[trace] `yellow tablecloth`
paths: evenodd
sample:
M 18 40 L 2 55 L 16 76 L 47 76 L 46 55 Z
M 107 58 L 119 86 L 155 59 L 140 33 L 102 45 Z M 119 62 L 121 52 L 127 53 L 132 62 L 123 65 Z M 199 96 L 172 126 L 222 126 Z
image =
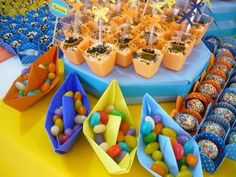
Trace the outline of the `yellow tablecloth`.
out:
M 45 118 L 48 106 L 52 97 L 56 90 L 55 88 L 51 93 L 23 113 L 21 113 L 5 105 L 0 100 L 0 177 L 99 177 L 97 176 L 106 177 L 113 176 L 108 174 L 87 141 L 82 133 L 79 136 L 71 151 L 67 154 L 61 155 L 56 154 L 53 150 L 51 143 L 44 127 Z M 214 175 L 204 173 L 204 177 L 218 177 L 222 176 L 227 177 L 231 177 L 236 176 L 236 162 L 226 159 L 225 161 Z M 152 176 L 138 163 L 137 156 L 132 167 L 130 173 L 121 176 L 126 177 L 130 176 L 135 177 L 147 177 Z M 141 110 L 141 105 L 130 105 L 129 108 L 134 119 L 136 128 L 138 129 Z M 169 113 L 175 105 L 174 103 L 162 103 L 161 106 Z M 89 99 L 92 107 L 96 104 L 97 99 L 89 95 Z

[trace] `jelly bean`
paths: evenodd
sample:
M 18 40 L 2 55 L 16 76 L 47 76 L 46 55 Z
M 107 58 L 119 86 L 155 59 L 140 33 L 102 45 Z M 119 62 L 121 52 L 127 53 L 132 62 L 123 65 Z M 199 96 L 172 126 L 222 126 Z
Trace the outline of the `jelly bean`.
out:
M 83 127 L 82 126 L 81 124 L 76 124 L 74 127 L 75 132 L 78 128 L 79 129 Z
M 118 155 L 119 155 L 119 154 L 121 151 L 121 149 L 119 145 L 115 145 L 111 146 L 107 151 L 107 153 L 110 157 L 114 157 Z
M 89 124 L 92 128 L 93 127 L 96 125 L 100 123 L 100 114 L 96 112 L 92 114 L 89 120 Z
M 154 164 L 151 166 L 151 170 L 163 177 L 166 175 L 164 168 L 156 164 Z
M 58 126 L 55 125 L 51 127 L 51 134 L 54 136 L 58 136 L 60 130 Z
M 164 169 L 165 173 L 166 174 L 167 174 L 169 170 L 167 164 L 166 166 L 165 162 L 158 160 L 160 161 L 155 161 L 154 164 L 155 164 L 162 167 Z
M 82 96 L 81 92 L 77 91 L 74 95 L 74 100 L 77 101 L 75 100 L 80 100 L 81 101 L 82 100 Z
M 65 128 L 64 134 L 69 137 L 71 137 L 73 135 L 74 131 L 72 128 L 67 128 L 66 130 Z
M 124 121 L 122 122 L 121 122 L 120 126 L 120 130 L 123 131 L 124 134 L 126 134 L 126 133 L 130 127 L 130 125 L 128 121 Z
M 187 164 L 192 167 L 196 166 L 197 164 L 197 159 L 195 155 L 191 153 L 189 153 L 186 157 Z
M 83 124 L 87 117 L 83 115 L 78 115 L 74 118 L 74 122 L 77 124 Z
M 149 133 L 148 135 L 144 136 L 144 143 L 148 144 L 149 143 L 154 142 L 156 140 L 157 136 L 154 132 Z
M 86 115 L 87 111 L 86 107 L 85 106 L 81 106 L 78 111 L 80 112 L 77 112 L 81 115 Z
M 156 160 L 161 160 L 163 156 L 161 151 L 157 150 L 153 152 L 152 155 L 153 160 L 158 161 Z
M 153 132 L 154 132 L 158 135 L 162 133 L 162 129 L 164 128 L 163 124 L 160 122 L 158 122 L 155 126 L 153 130 Z
M 28 82 L 28 80 L 25 80 L 21 83 L 24 84 L 26 86 Z
M 61 119 L 62 118 L 57 115 L 54 115 L 53 117 L 53 121 L 54 123 L 57 119 Z
M 172 147 L 176 144 L 178 143 L 176 138 L 174 137 L 169 137 Z
M 188 137 L 184 135 L 181 135 L 177 137 L 178 144 L 179 143 L 183 145 L 187 142 L 189 138 Z
M 56 76 L 55 73 L 49 73 L 48 76 L 48 78 L 52 80 L 55 79 Z
M 136 136 L 136 129 L 134 128 L 130 128 L 126 133 L 126 135 L 129 135 Z
M 178 167 L 181 168 L 181 167 L 186 165 L 186 159 L 185 155 L 182 159 L 178 160 Z
M 150 122 L 144 122 L 141 126 L 141 131 L 142 135 L 145 135 L 149 134 L 152 130 L 152 126 Z
M 129 146 L 124 142 L 119 142 L 118 144 L 121 148 L 122 151 L 125 151 L 129 153 L 131 151 Z
M 99 145 L 105 152 L 109 149 L 109 144 L 105 142 L 104 142 Z
M 76 100 L 75 103 L 75 108 L 78 113 L 79 111 L 79 110 L 82 105 L 82 104 L 81 100 Z
M 192 177 L 192 173 L 189 171 L 185 171 L 178 173 L 176 177 Z
M 54 63 L 50 63 L 48 66 L 48 71 L 51 73 L 55 73 L 56 71 L 56 65 Z
M 24 96 L 25 91 L 23 90 L 19 90 L 18 93 L 19 94 L 17 95 Z
M 44 82 L 40 89 L 41 89 L 42 92 L 45 92 L 49 90 L 51 85 L 47 82 Z
M 61 119 L 57 119 L 55 122 L 55 125 L 59 127 L 61 133 L 63 131 L 64 125 Z
M 155 123 L 152 117 L 148 116 L 146 116 L 145 119 L 146 122 L 150 122 L 152 126 L 152 131 L 155 127 Z
M 25 90 L 25 85 L 23 83 L 19 82 L 15 82 L 15 87 L 19 90 Z
M 27 68 L 26 68 L 21 71 L 21 75 L 25 75 L 29 73 L 31 71 Z
M 120 142 L 124 140 L 124 134 L 121 130 L 120 132 L 119 130 L 117 138 L 117 142 Z
M 106 130 L 106 126 L 103 124 L 97 124 L 99 125 L 95 125 L 93 129 L 93 132 L 97 134 L 104 133 Z
M 181 166 L 180 170 L 181 172 L 184 171 L 189 171 L 188 167 L 186 165 L 182 165 L 184 166 Z
M 35 94 L 32 90 L 31 92 L 29 92 L 28 91 L 27 96 L 31 96 Z
M 59 136 L 59 140 L 61 144 L 63 144 L 67 141 L 69 137 L 63 134 L 60 134 Z
M 152 116 L 153 120 L 154 120 L 155 124 L 161 121 L 162 117 L 160 114 L 159 114 Z
M 145 153 L 147 154 L 151 154 L 155 151 L 159 149 L 159 144 L 157 142 L 154 142 L 147 144 L 144 150 Z
M 162 129 L 162 134 L 169 137 L 176 137 L 176 133 L 173 129 L 169 128 L 166 128 L 166 127 Z
M 127 153 L 126 151 L 121 151 L 121 153 L 117 156 L 114 158 L 115 162 L 118 164 L 120 163 Z
M 184 145 L 184 155 L 186 155 L 190 153 L 193 153 L 194 149 L 194 145 L 192 141 L 187 141 Z
M 50 84 L 53 82 L 48 78 L 47 78 L 43 81 L 49 83 Z
M 72 91 L 68 91 L 63 95 L 72 97 L 73 96 L 73 92 Z
M 173 148 L 174 153 L 177 160 L 179 160 L 183 158 L 184 152 L 183 146 L 180 144 L 178 143 L 174 145 Z
M 47 69 L 47 67 L 45 65 L 41 64 L 39 64 L 38 67 L 42 69 Z
M 108 114 L 112 113 L 110 112 L 115 109 L 113 105 L 110 105 L 106 107 L 105 110 L 106 113 Z
M 108 122 L 108 114 L 107 116 L 106 112 L 102 111 L 99 111 L 101 119 L 100 120 L 102 124 L 106 125 Z
M 171 174 L 167 174 L 167 175 L 164 176 L 166 177 L 173 177 L 175 176 Z
M 62 117 L 63 113 L 62 109 L 58 108 L 54 111 L 54 114 L 60 117 Z
M 105 142 L 105 139 L 103 134 L 94 134 L 94 141 L 99 145 L 104 142 Z
M 36 94 L 37 94 L 41 93 L 41 90 L 34 90 L 33 93 Z
M 130 135 L 126 135 L 124 138 L 125 143 L 131 148 L 135 148 L 137 145 L 137 141 L 136 137 Z
M 125 114 L 122 112 L 114 109 L 109 113 L 112 115 L 121 117 L 121 121 L 125 121 Z

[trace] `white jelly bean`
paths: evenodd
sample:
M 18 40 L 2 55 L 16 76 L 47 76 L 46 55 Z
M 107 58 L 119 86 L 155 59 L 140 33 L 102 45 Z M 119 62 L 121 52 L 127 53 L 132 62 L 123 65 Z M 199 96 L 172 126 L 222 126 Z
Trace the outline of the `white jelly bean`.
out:
M 115 109 L 113 105 L 110 105 L 105 108 L 105 112 L 109 114 L 113 109 Z
M 25 85 L 24 84 L 20 82 L 16 82 L 15 85 L 15 87 L 19 90 L 25 90 Z
M 59 132 L 60 132 L 60 128 L 57 126 L 55 125 L 51 127 L 51 134 L 54 136 L 58 136 Z
M 43 64 L 39 64 L 39 68 L 43 69 L 47 69 Z
M 94 133 L 98 134 L 103 133 L 106 131 L 106 126 L 103 124 L 99 124 L 95 126 L 94 127 L 93 129 Z
M 152 117 L 148 116 L 145 117 L 145 121 L 146 121 L 150 122 L 152 126 L 152 131 L 155 127 L 155 123 Z
M 105 152 L 109 149 L 109 147 L 108 143 L 104 142 L 99 145 Z
M 87 117 L 83 115 L 78 115 L 74 118 L 74 122 L 77 124 L 83 124 L 83 123 L 86 119 Z

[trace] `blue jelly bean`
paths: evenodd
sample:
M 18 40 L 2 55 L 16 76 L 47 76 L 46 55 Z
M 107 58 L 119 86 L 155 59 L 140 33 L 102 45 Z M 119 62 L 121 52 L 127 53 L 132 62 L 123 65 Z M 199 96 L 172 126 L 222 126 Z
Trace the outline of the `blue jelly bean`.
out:
M 52 81 L 48 78 L 47 79 L 46 77 L 45 82 L 48 82 L 50 85 Z
M 27 96 L 31 96 L 35 94 L 34 91 L 30 91 L 32 92 L 28 92 L 27 95 Z
M 125 151 L 129 153 L 130 151 L 130 147 L 124 142 L 120 142 L 117 144 L 121 147 L 122 151 Z
M 144 136 L 145 135 L 149 134 L 152 130 L 152 124 L 149 122 L 147 121 L 143 123 L 141 127 L 141 132 Z
M 187 141 L 184 145 L 184 155 L 186 155 L 190 153 L 193 153 L 194 149 L 194 145 L 193 142 L 189 141 Z
M 41 93 L 41 90 L 34 90 L 34 92 L 33 90 L 34 94 L 38 94 Z
M 22 83 L 25 85 L 27 85 L 28 81 L 29 80 L 24 80 Z
M 95 113 L 91 115 L 89 122 L 89 124 L 92 128 L 93 127 L 98 124 L 100 123 L 100 114 L 96 112 Z

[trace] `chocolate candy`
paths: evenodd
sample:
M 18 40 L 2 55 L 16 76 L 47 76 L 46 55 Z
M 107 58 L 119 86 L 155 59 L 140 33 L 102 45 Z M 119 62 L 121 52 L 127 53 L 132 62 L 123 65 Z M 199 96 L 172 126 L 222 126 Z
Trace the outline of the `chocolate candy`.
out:
M 232 88 L 236 88 L 236 82 L 232 82 L 234 83 L 231 83 L 229 87 Z
M 234 131 L 230 133 L 228 137 L 228 143 L 231 144 L 236 143 L 236 132 Z
M 200 153 L 204 154 L 205 155 L 211 159 L 214 160 L 217 158 L 219 151 L 218 153 L 218 148 L 216 144 L 213 142 L 212 141 L 203 139 L 204 140 L 200 140 L 198 143 L 198 145 Z
M 213 80 L 218 83 L 221 87 L 223 87 L 225 83 L 225 79 L 222 77 L 216 74 L 208 74 L 205 78 L 205 80 Z
M 235 119 L 235 117 L 232 111 L 227 108 L 221 107 L 217 107 L 213 110 L 213 114 L 221 117 L 228 121 L 229 123 L 233 123 L 233 122 Z
M 191 99 L 187 101 L 186 105 L 187 109 L 191 109 L 195 110 L 200 113 L 203 113 L 205 109 L 203 103 L 198 99 Z
M 199 125 L 198 121 L 195 116 L 191 115 L 192 114 L 182 113 L 177 113 L 174 117 L 175 122 L 180 126 L 186 131 L 190 133 L 191 132 L 197 129 L 198 125 Z
M 226 102 L 236 107 L 236 94 L 235 93 L 225 92 L 222 97 L 221 100 L 222 101 Z
M 212 68 L 213 69 L 218 69 L 222 71 L 227 75 L 228 75 L 229 71 L 228 67 L 226 65 L 218 63 L 218 64 L 213 65 Z
M 212 84 L 204 83 L 205 84 L 201 84 L 197 89 L 198 92 L 203 94 L 206 95 L 210 96 L 212 99 L 216 99 L 218 97 L 218 93 L 217 90 Z
M 224 56 L 222 57 L 220 57 L 219 60 L 222 60 L 227 62 L 231 64 L 232 68 L 235 64 L 235 62 L 232 58 Z
M 226 132 L 225 130 L 219 123 L 211 121 L 208 121 L 206 122 L 202 125 L 201 130 L 203 132 L 209 132 L 219 136 L 223 138 L 225 137 Z

